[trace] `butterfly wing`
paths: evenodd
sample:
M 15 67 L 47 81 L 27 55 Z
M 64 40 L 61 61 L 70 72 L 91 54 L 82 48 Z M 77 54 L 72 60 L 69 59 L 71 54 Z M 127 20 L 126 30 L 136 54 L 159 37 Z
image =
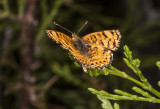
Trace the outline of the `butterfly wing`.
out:
M 52 39 L 56 41 L 56 43 L 60 43 L 61 44 L 63 48 L 68 50 L 71 45 L 73 45 L 72 39 L 68 36 L 60 32 L 59 32 L 52 30 L 46 30 L 47 35 Z
M 93 46 L 89 48 L 88 54 L 87 59 L 88 57 L 88 61 L 85 66 L 87 67 L 85 68 L 102 68 L 106 67 L 111 63 L 113 59 L 113 55 L 111 51 L 103 47 L 97 47 Z
M 119 30 L 104 30 L 106 31 L 96 32 L 92 33 L 87 35 L 83 37 L 82 38 L 83 41 L 87 44 L 94 46 L 101 46 L 114 51 L 118 49 L 121 37 Z
M 70 51 L 72 55 L 73 55 L 75 59 L 83 65 L 87 65 L 85 64 L 88 63 L 88 59 L 87 59 L 86 55 L 83 54 L 75 47 L 73 42 L 71 38 L 68 36 L 60 32 L 59 32 L 52 30 L 46 30 L 48 36 L 52 39 L 56 41 L 56 42 L 61 44 L 63 48 L 64 48 Z

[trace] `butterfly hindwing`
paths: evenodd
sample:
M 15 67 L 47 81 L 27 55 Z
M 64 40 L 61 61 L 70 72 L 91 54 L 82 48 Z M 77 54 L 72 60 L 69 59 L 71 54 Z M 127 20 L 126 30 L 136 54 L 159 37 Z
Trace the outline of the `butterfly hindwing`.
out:
M 111 51 L 105 48 L 101 47 L 97 47 L 91 46 L 93 47 L 90 47 L 88 51 L 85 55 L 83 54 L 78 50 L 74 47 L 72 47 L 70 51 L 75 58 L 82 64 L 83 68 L 99 68 L 97 69 L 106 67 L 112 62 L 113 58 L 113 55 Z
M 97 47 L 93 46 L 91 48 L 90 46 L 88 53 L 88 57 L 87 57 L 89 61 L 88 60 L 87 67 L 90 68 L 102 68 L 106 67 L 111 63 L 113 59 L 113 55 L 111 51 L 107 49 L 102 47 L 98 47 L 97 45 Z

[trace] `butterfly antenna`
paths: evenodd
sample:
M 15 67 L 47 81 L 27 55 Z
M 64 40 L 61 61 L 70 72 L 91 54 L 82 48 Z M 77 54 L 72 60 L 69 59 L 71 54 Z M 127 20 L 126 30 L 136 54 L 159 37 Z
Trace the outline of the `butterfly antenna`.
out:
M 60 25 L 55 22 L 54 23 L 55 25 L 60 27 L 65 30 L 71 33 L 72 35 L 73 33 L 71 31 Z
M 82 30 L 83 27 L 88 24 L 88 21 L 86 21 L 82 27 L 78 30 L 76 34 L 78 34 L 79 31 Z

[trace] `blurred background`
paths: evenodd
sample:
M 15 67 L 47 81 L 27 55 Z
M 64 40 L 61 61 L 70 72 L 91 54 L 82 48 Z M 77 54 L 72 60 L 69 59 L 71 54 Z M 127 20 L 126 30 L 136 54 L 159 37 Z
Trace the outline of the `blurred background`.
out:
M 142 61 L 140 67 L 144 75 L 155 89 L 160 90 L 160 88 L 156 86 L 159 79 L 160 81 L 160 72 L 154 63 L 160 59 L 160 0 L 0 0 L 0 109 L 101 109 L 101 103 L 95 96 L 88 91 L 89 86 L 98 90 L 104 90 L 113 94 L 113 89 L 120 89 L 135 94 L 131 89 L 134 84 L 125 79 L 113 76 L 107 76 L 91 77 L 83 72 L 82 67 L 76 67 L 73 60 L 69 56 L 67 51 L 63 49 L 57 44 L 50 39 L 48 37 L 45 32 L 46 29 L 53 29 L 64 33 L 70 36 L 72 35 L 64 30 L 54 25 L 53 22 L 56 22 L 61 25 L 74 32 L 75 32 L 84 24 L 87 19 L 88 25 L 83 28 L 78 35 L 81 37 L 89 33 L 97 31 L 113 29 L 119 29 L 122 36 L 120 48 L 114 52 L 114 58 L 112 65 L 117 68 L 126 72 L 133 77 L 138 79 L 131 70 L 127 67 L 123 61 L 123 46 L 128 45 L 133 52 L 134 57 L 138 58 Z M 130 101 L 116 101 L 116 102 L 120 104 L 121 109 L 160 109 L 160 105 L 146 102 Z M 115 101 L 111 101 L 112 104 Z

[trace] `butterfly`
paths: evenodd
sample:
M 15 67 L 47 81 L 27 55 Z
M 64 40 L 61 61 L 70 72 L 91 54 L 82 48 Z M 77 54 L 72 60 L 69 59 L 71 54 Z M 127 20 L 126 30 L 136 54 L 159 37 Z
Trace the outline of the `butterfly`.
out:
M 101 69 L 106 67 L 111 64 L 111 63 L 113 60 L 113 55 L 112 51 L 115 51 L 119 48 L 121 36 L 119 30 L 107 30 L 96 32 L 91 33 L 81 38 L 76 34 L 71 32 L 72 34 L 72 38 L 71 38 L 63 33 L 53 30 L 46 30 L 47 35 L 52 39 L 56 41 L 56 43 L 60 43 L 63 48 L 70 51 L 70 52 L 78 62 L 82 64 L 82 67 L 85 73 L 87 70 L 88 69 Z M 56 25 L 61 26 L 55 23 Z M 63 27 L 62 27 L 62 28 L 67 29 Z M 68 31 L 70 32 L 69 29 Z

